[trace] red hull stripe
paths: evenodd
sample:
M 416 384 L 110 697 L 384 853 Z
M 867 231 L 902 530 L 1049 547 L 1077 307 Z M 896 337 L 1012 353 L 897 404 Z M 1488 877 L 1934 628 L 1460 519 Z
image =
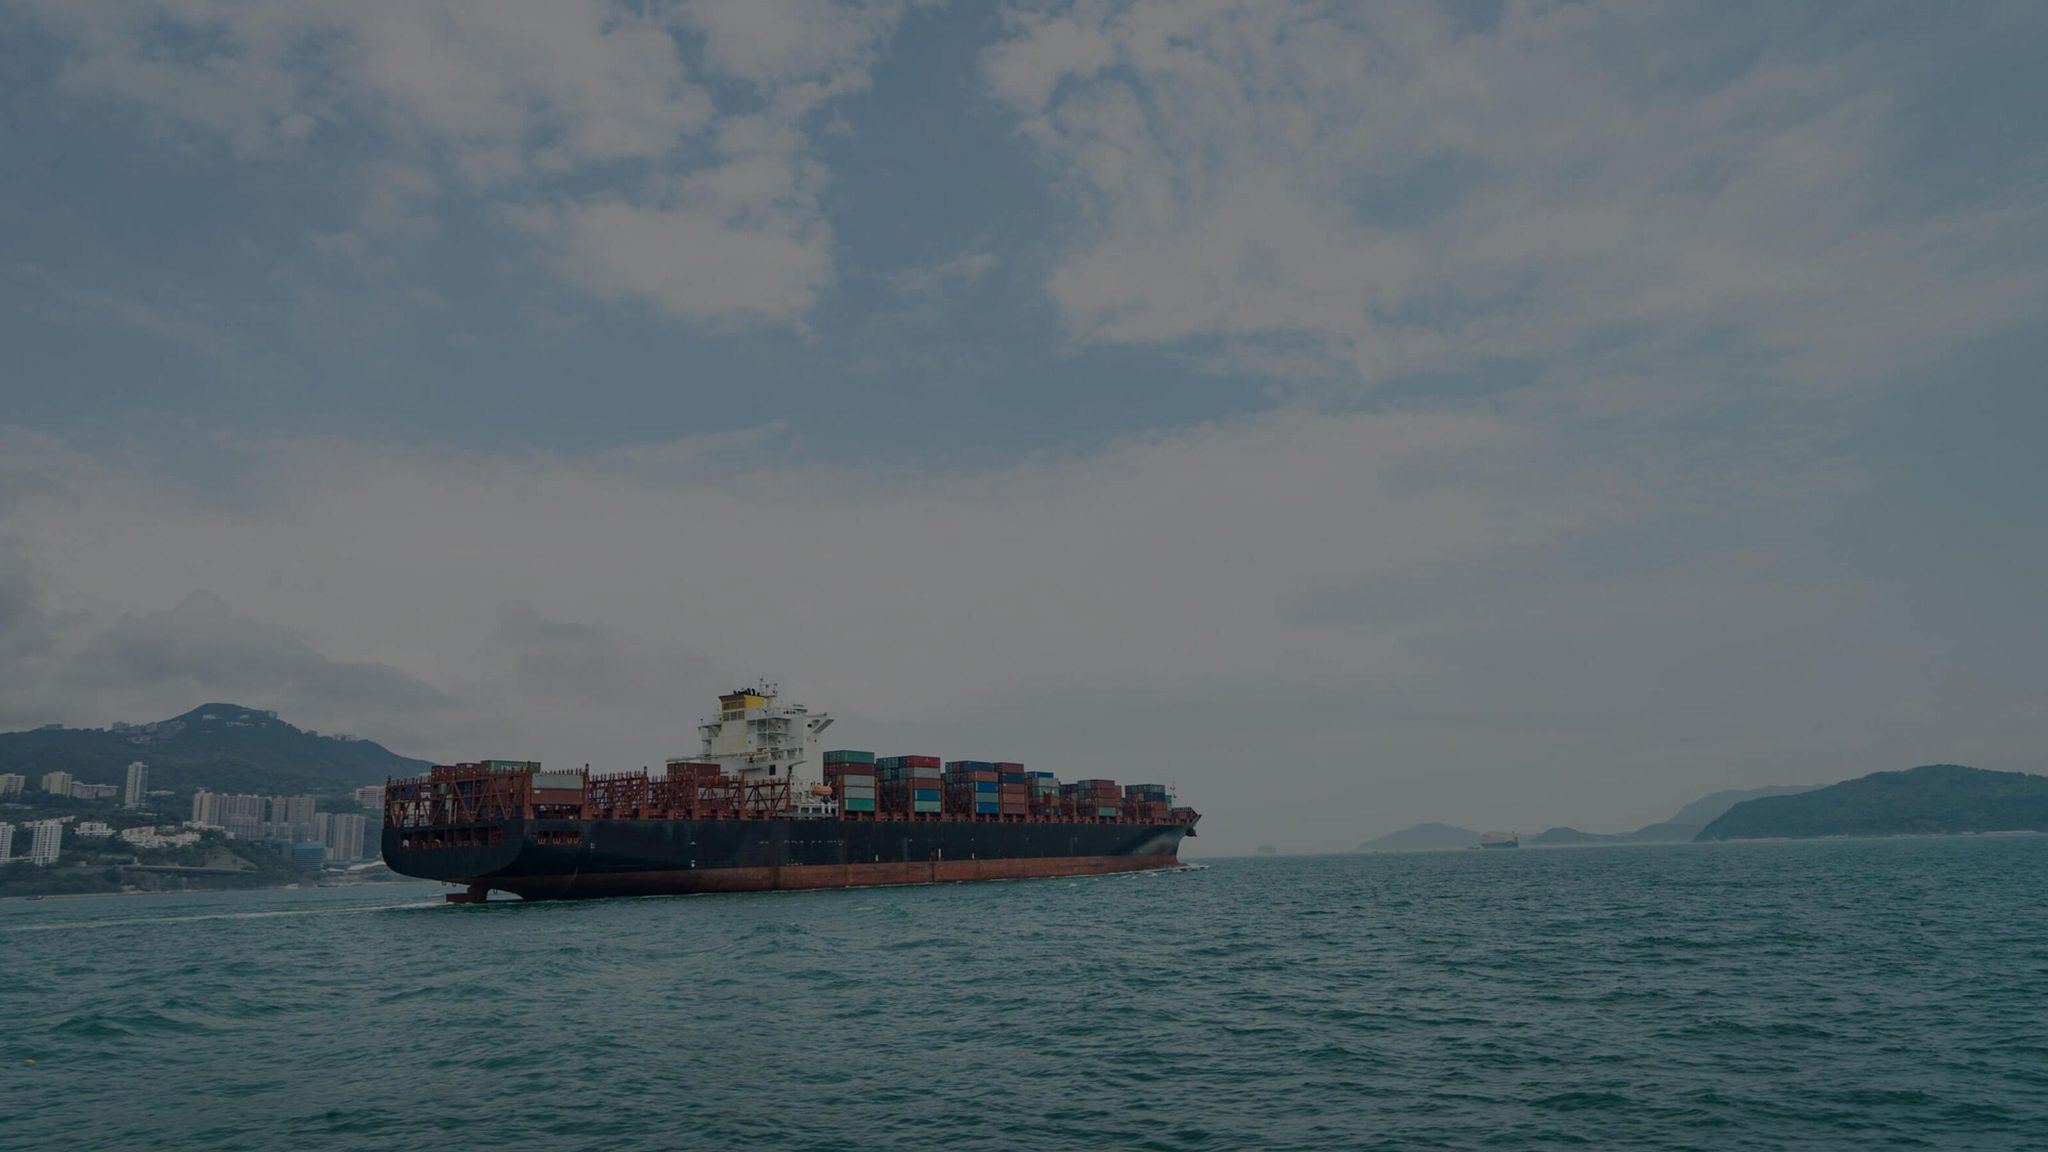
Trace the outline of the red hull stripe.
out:
M 810 865 L 607 873 L 588 873 L 532 877 L 496 876 L 474 881 L 472 886 L 507 891 L 531 899 L 794 890 L 1094 875 L 1176 867 L 1179 863 L 1175 855 L 1085 856 Z

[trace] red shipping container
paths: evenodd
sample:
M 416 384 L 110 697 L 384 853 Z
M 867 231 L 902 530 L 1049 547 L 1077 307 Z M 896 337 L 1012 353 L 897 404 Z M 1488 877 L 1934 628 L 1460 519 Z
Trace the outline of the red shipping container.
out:
M 1025 764 L 1014 762 L 996 762 L 993 769 L 998 772 L 1022 772 L 1026 770 Z
M 942 767 L 941 758 L 929 756 L 905 756 L 900 758 L 902 765 L 906 767 L 921 767 L 938 768 Z

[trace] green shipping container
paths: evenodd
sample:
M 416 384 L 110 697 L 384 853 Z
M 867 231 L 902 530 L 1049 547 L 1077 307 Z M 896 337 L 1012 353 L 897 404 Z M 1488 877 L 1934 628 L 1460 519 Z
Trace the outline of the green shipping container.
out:
M 873 765 L 877 759 L 872 751 L 852 750 L 842 750 L 825 751 L 822 758 L 824 763 L 851 763 Z
M 913 802 L 913 811 L 919 813 L 937 813 L 942 811 L 943 807 L 942 802 L 938 800 L 919 800 Z
M 848 798 L 842 802 L 842 810 L 849 812 L 875 812 L 875 801 L 871 798 Z
M 1101 806 L 1097 808 L 1097 815 L 1101 818 L 1113 818 L 1119 815 L 1120 811 L 1119 807 L 1109 806 Z

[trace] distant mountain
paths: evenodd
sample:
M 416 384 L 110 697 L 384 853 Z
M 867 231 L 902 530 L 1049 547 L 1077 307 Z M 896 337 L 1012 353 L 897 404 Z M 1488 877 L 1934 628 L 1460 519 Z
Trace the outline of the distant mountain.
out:
M 1959 765 L 1928 765 L 1904 771 L 1883 772 L 1802 793 L 1746 800 L 1735 805 L 1700 831 L 1699 840 L 1924 834 L 2033 830 L 2048 831 L 2048 776 L 1982 770 Z
M 1551 828 L 1537 834 L 1522 839 L 1523 844 L 1531 846 L 1564 846 L 1614 842 L 1618 837 L 1613 835 L 1590 833 L 1573 828 L 1560 826 Z
M 1674 825 L 1689 825 L 1696 829 L 1707 826 L 1737 804 L 1750 800 L 1785 795 L 1794 795 L 1820 789 L 1823 785 L 1794 785 L 1790 786 L 1771 786 L 1742 790 L 1728 790 L 1713 793 L 1684 806 L 1668 823 Z
M 29 777 L 29 788 L 37 788 L 42 774 L 61 769 L 86 782 L 123 784 L 128 763 L 140 760 L 149 765 L 149 787 L 187 793 L 200 786 L 223 792 L 289 793 L 342 790 L 384 781 L 387 776 L 423 773 L 429 762 L 401 756 L 372 741 L 310 733 L 276 718 L 275 714 L 230 703 L 211 703 L 163 722 L 106 729 L 68 729 L 54 726 L 22 732 L 0 733 L 0 772 L 15 772 Z
M 1522 844 L 1529 846 L 1557 846 L 1605 844 L 1679 843 L 1693 841 L 1701 826 L 1667 822 L 1647 826 L 1629 833 L 1608 834 L 1590 833 L 1568 827 L 1557 827 L 1523 839 Z
M 1522 841 L 1528 846 L 1558 846 L 1604 844 L 1684 843 L 1693 841 L 1705 826 L 1737 804 L 1752 799 L 1799 794 L 1816 790 L 1820 785 L 1774 786 L 1745 790 L 1729 790 L 1714 793 L 1686 805 L 1668 821 L 1648 825 L 1630 832 L 1607 834 L 1586 832 L 1570 827 L 1552 828 Z
M 1422 851 L 1467 848 L 1476 846 L 1479 838 L 1477 832 L 1441 823 L 1429 822 L 1415 825 L 1363 843 L 1357 848 L 1359 852 Z
M 1629 833 L 1622 834 L 1617 838 L 1620 843 L 1683 843 L 1693 841 L 1703 825 L 1675 820 L 1646 826 Z

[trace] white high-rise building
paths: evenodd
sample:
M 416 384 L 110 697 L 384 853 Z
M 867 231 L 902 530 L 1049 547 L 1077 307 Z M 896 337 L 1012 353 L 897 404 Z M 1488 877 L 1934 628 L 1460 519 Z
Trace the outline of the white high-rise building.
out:
M 10 859 L 14 829 L 14 825 L 10 823 L 0 822 L 0 863 L 5 863 Z
M 223 828 L 232 838 L 256 838 L 262 835 L 266 798 L 250 794 L 222 794 L 200 789 L 194 794 L 191 822 L 197 824 Z
M 43 775 L 42 780 L 43 791 L 52 795 L 69 797 L 72 793 L 73 777 L 71 773 L 60 771 L 54 771 Z
M 138 761 L 128 765 L 122 805 L 126 808 L 133 809 L 141 808 L 148 792 L 148 771 L 145 763 Z
M 26 779 L 23 775 L 14 773 L 0 774 L 0 797 L 20 794 L 25 789 Z
M 53 866 L 59 859 L 63 824 L 59 821 L 49 820 L 32 823 L 28 826 L 32 831 L 31 841 L 25 858 L 29 864 L 40 866 Z
M 315 822 L 316 802 L 313 796 L 280 796 L 269 798 L 269 820 L 274 825 L 310 831 Z
M 337 861 L 353 861 L 363 859 L 365 854 L 367 822 L 363 816 L 355 814 L 333 814 L 327 818 L 324 842 L 328 850 L 327 859 Z

